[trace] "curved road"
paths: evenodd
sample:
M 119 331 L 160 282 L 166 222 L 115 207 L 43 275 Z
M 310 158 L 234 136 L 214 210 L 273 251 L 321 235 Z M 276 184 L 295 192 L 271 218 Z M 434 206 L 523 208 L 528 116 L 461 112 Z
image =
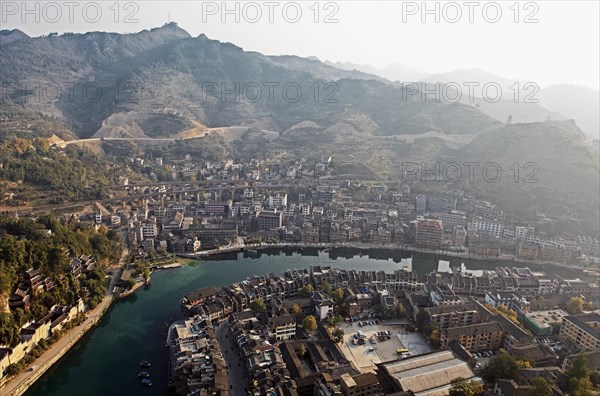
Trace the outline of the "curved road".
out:
M 120 270 L 113 270 L 112 278 L 104 298 L 96 307 L 85 314 L 86 318 L 82 324 L 70 330 L 65 334 L 28 367 L 22 372 L 15 377 L 9 380 L 0 390 L 0 396 L 15 396 L 23 394 L 35 381 L 61 357 L 89 330 L 97 323 L 111 303 L 113 298 L 112 293 L 113 286 L 120 276 Z

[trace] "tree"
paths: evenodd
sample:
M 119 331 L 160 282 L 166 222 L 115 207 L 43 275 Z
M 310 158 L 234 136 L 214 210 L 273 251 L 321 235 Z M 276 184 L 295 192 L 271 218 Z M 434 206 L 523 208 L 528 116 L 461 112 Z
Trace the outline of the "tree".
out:
M 127 285 L 129 289 L 131 289 L 136 286 L 136 281 L 134 279 L 131 279 L 127 280 Z
M 344 340 L 343 339 L 345 333 L 344 330 L 338 327 L 336 327 L 332 333 L 334 339 L 336 343 L 340 343 Z
M 310 315 L 306 317 L 305 317 L 302 323 L 303 328 L 307 331 L 310 332 L 316 330 L 317 326 L 317 322 L 315 317 L 311 315 Z
M 485 367 L 483 371 L 483 376 L 486 381 L 492 383 L 496 381 L 496 379 L 511 379 L 519 382 L 520 379 L 519 368 L 528 366 L 531 367 L 530 363 L 526 360 L 510 355 L 504 351 L 500 351 L 497 355 L 492 358 Z
M 571 396 L 591 396 L 595 394 L 592 382 L 587 378 L 571 378 L 569 382 L 569 387 L 571 391 Z
M 474 396 L 478 395 L 483 394 L 484 389 L 482 385 L 473 380 L 468 381 L 463 378 L 459 377 L 451 381 L 451 388 L 449 392 L 449 396 Z
M 322 285 L 321 288 L 321 289 L 325 294 L 330 295 L 332 291 L 332 287 L 331 284 L 325 281 Z
M 17 363 L 13 363 L 9 365 L 8 365 L 6 369 L 6 374 L 9 376 L 14 376 L 20 373 L 22 369 L 21 368 Z
M 341 305 L 344 301 L 344 294 L 342 289 L 340 288 L 336 289 L 331 293 L 331 296 L 333 300 L 337 305 Z
M 436 349 L 440 348 L 441 345 L 440 334 L 439 330 L 434 326 L 428 325 L 431 329 L 429 332 L 428 340 L 432 347 Z
M 304 356 L 306 352 L 306 348 L 304 344 L 300 344 L 298 351 L 298 355 L 301 357 L 303 357 Z
M 421 310 L 417 313 L 416 318 L 416 325 L 417 329 L 421 332 L 423 332 L 425 327 L 429 322 L 429 317 L 428 313 L 424 310 Z
M 583 306 L 584 302 L 582 298 L 580 297 L 571 297 L 568 301 L 566 305 L 566 309 L 568 313 L 572 315 L 576 315 L 582 313 L 583 311 Z
M 532 382 L 532 387 L 529 389 L 528 394 L 530 396 L 553 396 L 552 384 L 547 380 L 543 377 L 535 377 Z
M 148 282 L 150 279 L 150 271 L 148 267 L 145 267 L 143 270 L 143 276 L 146 282 Z
M 403 318 L 405 315 L 405 308 L 403 304 L 401 303 L 397 303 L 396 306 L 396 311 L 395 313 L 397 318 Z
M 512 321 L 516 323 L 518 323 L 518 316 L 515 310 L 509 309 L 507 306 L 503 305 L 499 305 L 496 309 L 497 311 Z
M 15 321 L 11 313 L 0 313 L 0 345 L 4 345 L 15 346 L 19 342 L 20 338 L 19 332 L 20 328 L 18 324 Z
M 572 367 L 567 371 L 567 376 L 570 378 L 580 379 L 589 377 L 589 370 L 587 367 L 587 357 L 582 353 L 574 359 L 572 363 Z
M 299 294 L 301 298 L 306 298 L 311 297 L 314 291 L 314 289 L 312 285 L 308 284 L 299 289 Z
M 291 309 L 292 313 L 296 319 L 297 323 L 298 322 L 302 319 L 302 312 L 301 308 L 298 304 L 294 304 Z
M 342 318 L 340 315 L 335 315 L 327 318 L 327 320 L 328 326 L 333 327 L 337 326 L 343 319 Z
M 265 305 L 264 300 L 260 297 L 258 297 L 251 302 L 250 307 L 253 311 L 262 313 L 263 312 L 265 311 Z

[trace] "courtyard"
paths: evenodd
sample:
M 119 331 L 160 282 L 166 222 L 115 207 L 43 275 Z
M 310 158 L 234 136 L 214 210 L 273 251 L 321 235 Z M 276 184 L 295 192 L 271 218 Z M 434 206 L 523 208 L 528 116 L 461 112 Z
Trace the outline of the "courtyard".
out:
M 345 332 L 343 341 L 340 347 L 346 358 L 358 369 L 362 372 L 373 372 L 377 363 L 386 362 L 400 358 L 396 351 L 400 349 L 408 349 L 408 355 L 413 356 L 419 355 L 432 351 L 425 338 L 419 333 L 408 332 L 401 325 L 392 323 L 380 322 L 376 324 L 372 320 L 369 324 L 360 326 L 358 322 L 347 323 L 340 326 Z M 352 343 L 359 331 L 363 334 L 364 344 Z M 380 340 L 377 335 L 387 332 L 389 332 L 389 339 Z

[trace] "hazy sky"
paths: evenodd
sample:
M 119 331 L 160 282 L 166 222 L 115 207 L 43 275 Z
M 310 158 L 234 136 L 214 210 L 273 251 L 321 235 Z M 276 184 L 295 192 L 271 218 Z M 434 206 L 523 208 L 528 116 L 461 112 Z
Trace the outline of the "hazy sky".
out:
M 463 69 L 480 68 L 505 77 L 533 81 L 542 86 L 559 83 L 571 83 L 599 89 L 599 33 L 600 1 L 496 1 L 417 2 L 403 1 L 300 1 L 296 3 L 272 1 L 241 2 L 179 1 L 148 1 L 120 2 L 114 7 L 115 1 L 75 2 L 75 6 L 67 5 L 68 1 L 44 2 L 29 2 L 27 6 L 31 13 L 27 14 L 19 1 L 0 0 L 0 25 L 2 29 L 18 28 L 34 36 L 50 33 L 100 31 L 133 32 L 163 25 L 170 19 L 194 36 L 204 33 L 210 38 L 231 42 L 245 49 L 270 54 L 293 54 L 303 56 L 316 56 L 322 60 L 341 61 L 366 64 L 381 68 L 393 62 L 435 73 Z M 233 12 L 226 15 L 225 7 Z

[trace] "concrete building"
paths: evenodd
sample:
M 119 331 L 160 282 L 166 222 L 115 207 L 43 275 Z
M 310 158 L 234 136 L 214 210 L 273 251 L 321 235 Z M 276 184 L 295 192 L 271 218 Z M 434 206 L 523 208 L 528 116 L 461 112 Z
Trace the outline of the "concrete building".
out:
M 347 373 L 345 373 L 340 376 L 340 390 L 344 396 L 358 396 L 375 395 L 380 393 L 379 381 L 374 373 L 365 373 L 352 376 Z
M 441 220 L 422 219 L 416 221 L 415 245 L 419 247 L 429 247 L 434 248 L 440 246 L 443 238 L 444 228 Z
M 415 211 L 417 215 L 423 214 L 426 211 L 427 199 L 425 195 L 417 195 L 415 201 Z
M 457 199 L 451 196 L 435 195 L 437 196 L 428 196 L 426 199 L 427 210 L 431 212 L 446 213 L 450 213 L 456 209 Z
M 230 212 L 232 203 L 229 201 L 227 202 L 211 202 L 206 205 L 206 210 L 208 214 L 215 215 L 226 215 Z
M 449 213 L 432 213 L 431 216 L 440 220 L 441 220 L 443 225 L 446 230 L 453 230 L 454 227 L 461 227 L 465 228 L 467 225 L 467 219 L 464 212 L 456 211 L 454 210 Z
M 151 218 L 141 223 L 140 228 L 140 240 L 146 239 L 150 239 L 154 238 L 158 235 L 158 231 L 157 222 L 155 218 Z
M 464 246 L 466 245 L 467 237 L 467 232 L 464 227 L 455 226 L 453 230 L 453 242 L 455 246 Z
M 564 341 L 574 344 L 578 348 L 582 350 L 591 350 L 596 348 L 600 348 L 600 315 L 596 313 L 591 314 L 573 315 L 564 317 L 562 323 L 559 335 Z
M 553 309 L 551 310 L 535 311 L 527 314 L 522 317 L 522 323 L 536 335 L 551 335 L 554 328 L 560 326 L 565 316 L 568 316 L 568 313 L 560 309 Z
M 481 317 L 475 304 L 471 302 L 467 302 L 460 305 L 453 305 L 434 307 L 425 309 L 429 316 L 431 323 L 436 326 L 439 330 L 452 327 L 461 326 L 465 326 L 481 322 Z
M 269 196 L 269 207 L 272 208 L 278 208 L 287 207 L 287 194 L 284 194 L 279 193 Z
M 471 352 L 475 352 L 487 350 L 497 350 L 502 346 L 504 331 L 498 322 L 487 322 L 472 325 L 443 329 L 440 333 L 440 339 L 442 347 L 447 348 L 450 342 L 455 341 L 459 342 L 464 348 Z
M 287 314 L 289 315 L 278 316 L 270 318 L 269 322 L 271 330 L 274 333 L 277 340 L 286 340 L 290 339 L 294 337 L 296 333 L 296 322 L 294 316 Z
M 258 229 L 262 231 L 270 230 L 276 228 L 280 228 L 283 223 L 283 217 L 281 212 L 275 211 L 262 211 L 258 214 L 257 219 L 258 225 Z
M 440 351 L 400 360 L 377 364 L 377 376 L 386 394 L 397 392 L 413 392 L 414 396 L 437 395 L 448 394 L 452 380 L 460 377 L 466 380 L 474 380 L 478 382 L 483 382 L 473 372 L 467 362 L 460 360 L 452 351 Z
M 468 231 L 485 231 L 491 236 L 499 238 L 503 236 L 504 229 L 504 225 L 503 221 L 497 220 L 490 220 L 479 217 L 473 219 L 468 225 Z

